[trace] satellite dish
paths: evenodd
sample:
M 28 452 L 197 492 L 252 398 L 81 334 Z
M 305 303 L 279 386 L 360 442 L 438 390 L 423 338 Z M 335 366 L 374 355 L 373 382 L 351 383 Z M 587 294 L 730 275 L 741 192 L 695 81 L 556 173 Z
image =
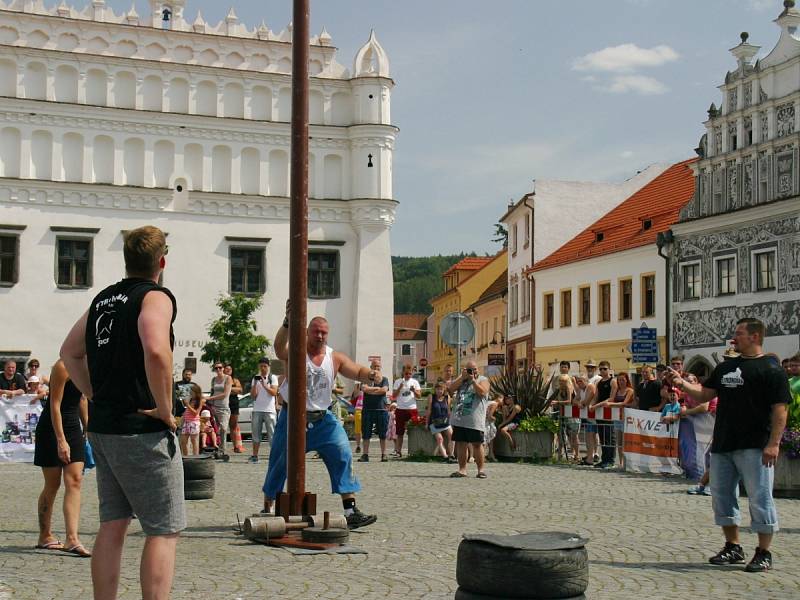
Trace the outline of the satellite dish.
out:
M 445 316 L 440 323 L 440 336 L 444 343 L 450 346 L 456 347 L 465 346 L 474 339 L 475 330 L 474 326 L 470 318 L 464 314 L 459 312 L 452 312 Z

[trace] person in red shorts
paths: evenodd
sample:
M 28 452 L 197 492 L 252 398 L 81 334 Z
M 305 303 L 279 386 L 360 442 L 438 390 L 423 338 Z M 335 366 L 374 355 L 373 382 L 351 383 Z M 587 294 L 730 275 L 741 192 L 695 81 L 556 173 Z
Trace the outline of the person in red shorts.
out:
M 403 376 L 394 382 L 392 398 L 396 402 L 397 408 L 395 412 L 395 420 L 397 437 L 395 441 L 395 457 L 402 457 L 402 452 L 403 440 L 407 423 L 410 419 L 418 416 L 417 406 L 416 402 L 421 396 L 421 387 L 418 381 L 412 377 L 413 372 L 413 368 L 411 364 L 405 364 L 403 368 Z

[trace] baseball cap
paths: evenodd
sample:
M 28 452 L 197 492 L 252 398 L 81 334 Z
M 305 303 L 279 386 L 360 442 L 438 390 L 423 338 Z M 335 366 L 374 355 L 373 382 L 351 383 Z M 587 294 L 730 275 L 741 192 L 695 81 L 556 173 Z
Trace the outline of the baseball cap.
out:
M 29 383 L 39 383 L 39 377 L 34 375 L 35 376 L 31 376 L 27 381 Z
M 201 410 L 200 416 L 203 417 L 207 418 L 211 416 L 211 414 L 209 410 L 203 410 L 202 412 Z

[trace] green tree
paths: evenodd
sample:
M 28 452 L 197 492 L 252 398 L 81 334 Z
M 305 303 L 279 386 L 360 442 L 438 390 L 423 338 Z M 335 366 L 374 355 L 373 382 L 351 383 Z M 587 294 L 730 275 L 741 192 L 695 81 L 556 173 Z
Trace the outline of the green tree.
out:
M 258 361 L 270 344 L 266 337 L 257 333 L 257 325 L 252 316 L 262 305 L 262 297 L 249 297 L 242 294 L 235 294 L 228 296 L 221 295 L 217 302 L 222 315 L 209 325 L 208 332 L 209 341 L 202 349 L 201 361 L 208 363 L 218 361 L 229 363 L 232 367 L 235 374 L 241 381 L 257 371 Z
M 494 236 L 490 241 L 497 243 L 502 243 L 503 248 L 508 248 L 508 230 L 500 223 L 496 223 L 495 226 Z

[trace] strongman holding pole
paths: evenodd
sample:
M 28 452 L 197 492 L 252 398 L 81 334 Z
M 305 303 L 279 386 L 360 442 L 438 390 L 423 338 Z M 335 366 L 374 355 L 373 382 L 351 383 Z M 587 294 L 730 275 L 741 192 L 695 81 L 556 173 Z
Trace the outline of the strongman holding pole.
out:
M 326 465 L 331 481 L 332 492 L 341 495 L 348 528 L 353 529 L 369 525 L 377 521 L 377 516 L 363 514 L 356 506 L 355 493 L 361 490 L 360 484 L 354 473 L 352 455 L 349 441 L 342 425 L 328 409 L 335 378 L 339 372 L 347 378 L 367 383 L 373 381 L 376 372 L 356 363 L 344 353 L 335 351 L 327 345 L 329 325 L 325 317 L 317 316 L 310 320 L 307 331 L 306 356 L 306 380 L 307 390 L 306 413 L 306 452 L 317 451 Z M 282 410 L 277 420 L 269 460 L 269 464 L 263 488 L 264 496 L 264 511 L 271 512 L 275 498 L 283 489 L 287 475 L 287 444 L 288 410 Z M 273 339 L 276 355 L 280 360 L 288 361 L 289 353 L 288 341 L 290 304 L 287 300 L 286 318 Z M 284 401 L 291 403 L 292 399 L 288 377 L 281 386 L 279 392 Z

